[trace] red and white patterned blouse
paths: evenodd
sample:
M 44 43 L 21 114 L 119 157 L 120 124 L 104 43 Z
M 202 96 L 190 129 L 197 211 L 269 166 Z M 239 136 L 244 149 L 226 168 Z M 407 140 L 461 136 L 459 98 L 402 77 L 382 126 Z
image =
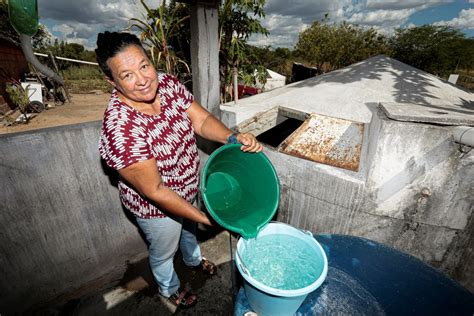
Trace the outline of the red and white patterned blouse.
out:
M 104 114 L 99 146 L 100 154 L 108 166 L 118 170 L 147 159 L 155 158 L 163 183 L 183 198 L 190 202 L 194 200 L 198 191 L 199 173 L 199 157 L 192 123 L 185 110 L 189 108 L 193 101 L 193 97 L 186 87 L 175 78 L 168 74 L 158 73 L 159 84 L 158 91 L 161 108 L 159 115 L 151 115 L 140 112 L 121 101 L 117 96 L 117 91 L 113 91 L 107 108 Z M 120 179 L 118 185 L 120 198 L 125 207 L 138 217 L 145 218 L 165 217 L 156 204 L 144 198 Z

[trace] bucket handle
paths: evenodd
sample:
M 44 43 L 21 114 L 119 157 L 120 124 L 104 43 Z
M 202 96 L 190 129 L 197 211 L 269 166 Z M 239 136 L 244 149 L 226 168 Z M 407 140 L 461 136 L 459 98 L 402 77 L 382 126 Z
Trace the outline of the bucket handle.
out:
M 310 237 L 314 238 L 314 236 L 311 232 L 307 230 L 301 229 L 298 228 L 301 232 L 305 234 L 310 236 Z
M 281 225 L 285 225 L 298 230 L 314 239 L 315 239 L 314 235 L 310 231 L 295 227 L 288 224 L 274 221 L 271 221 L 271 223 L 277 223 Z
M 245 266 L 243 264 L 239 263 L 239 265 L 242 270 L 246 275 L 250 277 L 250 273 L 249 272 Z
M 250 276 L 250 273 L 247 268 L 243 261 L 241 255 L 240 257 L 239 251 L 236 251 L 236 253 L 239 259 L 239 265 L 242 270 L 246 275 Z

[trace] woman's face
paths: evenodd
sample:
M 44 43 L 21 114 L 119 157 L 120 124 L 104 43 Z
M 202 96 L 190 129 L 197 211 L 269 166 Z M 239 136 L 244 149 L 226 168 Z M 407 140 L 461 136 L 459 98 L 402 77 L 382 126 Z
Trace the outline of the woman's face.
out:
M 145 53 L 141 48 L 135 45 L 130 45 L 118 53 L 113 57 L 108 59 L 107 63 L 111 71 L 113 78 L 106 78 L 108 82 L 114 86 L 117 90 L 127 98 L 136 102 L 153 102 L 156 96 L 158 84 L 157 74 L 155 69 Z

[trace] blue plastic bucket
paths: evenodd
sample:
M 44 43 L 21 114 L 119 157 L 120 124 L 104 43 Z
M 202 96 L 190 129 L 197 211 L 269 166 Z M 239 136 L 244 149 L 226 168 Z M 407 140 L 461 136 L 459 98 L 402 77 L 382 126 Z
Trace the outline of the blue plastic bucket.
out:
M 324 281 L 327 274 L 328 266 L 326 254 L 320 244 L 316 241 L 311 233 L 303 231 L 283 223 L 271 222 L 264 227 L 259 233 L 256 239 L 271 235 L 289 235 L 305 242 L 305 244 L 311 248 L 315 264 L 323 264 L 322 274 L 309 285 L 303 288 L 291 290 L 286 290 L 270 287 L 260 282 L 251 276 L 242 260 L 248 245 L 252 240 L 240 238 L 237 244 L 235 260 L 237 268 L 244 279 L 244 289 L 250 306 L 259 316 L 272 315 L 293 315 L 298 309 L 305 299 L 307 295 L 318 288 Z

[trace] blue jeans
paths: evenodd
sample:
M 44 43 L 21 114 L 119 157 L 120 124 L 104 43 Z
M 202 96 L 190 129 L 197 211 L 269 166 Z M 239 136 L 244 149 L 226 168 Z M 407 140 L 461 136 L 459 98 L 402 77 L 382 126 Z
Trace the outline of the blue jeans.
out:
M 159 291 L 163 296 L 168 297 L 175 293 L 180 286 L 180 282 L 174 269 L 173 260 L 178 248 L 178 243 L 182 253 L 184 263 L 188 266 L 197 266 L 202 260 L 201 252 L 195 235 L 196 227 L 196 223 L 188 220 L 177 217 L 173 218 L 169 217 L 164 218 L 144 219 L 137 217 L 137 223 L 145 234 L 149 244 L 149 261 L 153 275 L 159 286 Z

